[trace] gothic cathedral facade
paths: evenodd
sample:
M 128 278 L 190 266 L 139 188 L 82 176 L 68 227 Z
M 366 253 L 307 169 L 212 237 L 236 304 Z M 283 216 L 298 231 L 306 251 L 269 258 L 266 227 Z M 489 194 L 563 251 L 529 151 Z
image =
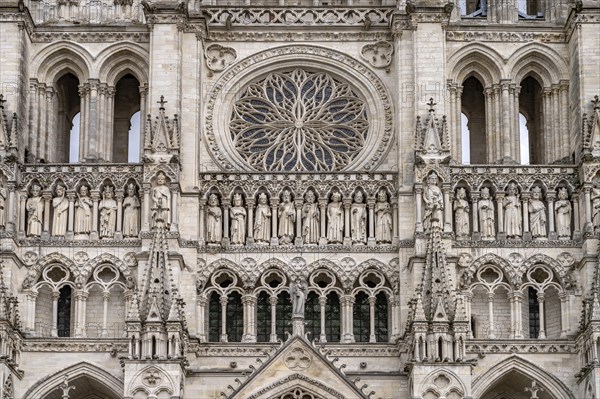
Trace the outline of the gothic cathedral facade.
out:
M 600 0 L 0 0 L 0 399 L 599 399 L 600 393 Z

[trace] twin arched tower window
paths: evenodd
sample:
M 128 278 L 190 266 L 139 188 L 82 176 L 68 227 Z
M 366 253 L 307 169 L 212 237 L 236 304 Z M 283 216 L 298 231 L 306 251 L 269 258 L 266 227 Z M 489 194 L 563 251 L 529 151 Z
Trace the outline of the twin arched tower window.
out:
M 488 8 L 490 0 L 458 0 L 460 12 L 462 17 L 474 18 L 479 17 L 486 17 L 489 11 Z M 518 17 L 523 19 L 542 18 L 544 17 L 544 0 L 514 0 L 517 4 Z
M 33 95 L 37 97 L 32 100 L 32 115 L 30 127 L 31 134 L 27 144 L 27 162 L 74 163 L 95 160 L 118 163 L 139 162 L 142 131 L 140 120 L 141 99 L 140 92 L 140 83 L 132 74 L 126 74 L 116 81 L 115 87 L 102 83 L 81 83 L 77 76 L 70 72 L 66 72 L 57 79 L 53 85 L 37 85 Z
M 501 80 L 499 84 L 484 85 L 478 76 L 471 76 L 464 80 L 460 99 L 461 125 L 462 163 L 468 164 L 518 163 L 523 164 L 550 164 L 563 161 L 570 156 L 570 148 L 567 119 L 568 120 L 567 85 L 552 85 L 545 88 L 536 75 L 528 74 L 517 84 Z

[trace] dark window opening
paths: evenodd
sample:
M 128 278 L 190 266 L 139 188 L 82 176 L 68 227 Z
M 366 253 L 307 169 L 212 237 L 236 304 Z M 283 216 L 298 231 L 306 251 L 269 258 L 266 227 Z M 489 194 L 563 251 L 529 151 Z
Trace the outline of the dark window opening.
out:
M 63 286 L 59 291 L 58 307 L 57 320 L 57 328 L 59 337 L 70 337 L 71 313 L 71 297 L 72 291 L 70 286 Z
M 228 338 L 228 342 L 241 342 L 243 334 L 243 308 L 240 294 L 236 292 L 229 294 L 226 310 L 227 317 L 226 318 L 226 329 Z
M 209 302 L 209 342 L 220 342 L 221 326 L 221 311 L 220 298 L 219 294 L 215 292 L 211 294 Z
M 257 342 L 270 342 L 271 320 L 271 306 L 269 302 L 269 295 L 265 292 L 261 292 L 258 297 L 257 302 L 257 318 L 256 316 L 257 324 Z
M 529 286 L 528 292 L 529 314 L 529 338 L 538 338 L 540 329 L 540 324 L 539 305 L 537 297 L 537 291 L 533 288 Z
M 353 308 L 353 330 L 356 342 L 370 342 L 370 308 L 368 299 L 368 295 L 360 291 L 356 296 Z

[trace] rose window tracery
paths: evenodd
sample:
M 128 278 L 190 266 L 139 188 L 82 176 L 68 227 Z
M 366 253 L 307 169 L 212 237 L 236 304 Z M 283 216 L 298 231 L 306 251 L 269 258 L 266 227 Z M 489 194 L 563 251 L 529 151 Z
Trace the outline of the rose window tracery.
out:
M 297 69 L 292 71 L 282 72 L 273 72 L 261 80 L 248 85 L 234 105 L 229 127 L 232 142 L 234 147 L 246 162 L 258 170 L 271 171 L 318 171 L 322 172 L 341 170 L 353 160 L 365 147 L 369 126 L 366 103 L 353 91 L 349 84 L 341 82 L 325 72 L 313 72 Z

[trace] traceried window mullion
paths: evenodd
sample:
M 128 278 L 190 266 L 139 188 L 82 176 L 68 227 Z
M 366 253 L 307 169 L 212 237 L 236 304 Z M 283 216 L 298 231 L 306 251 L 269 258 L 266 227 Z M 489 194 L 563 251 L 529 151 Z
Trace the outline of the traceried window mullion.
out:
M 353 308 L 353 331 L 356 342 L 370 342 L 370 308 L 368 295 L 363 292 L 359 292 L 356 296 Z
M 243 334 L 243 308 L 241 300 L 241 294 L 234 292 L 228 295 L 226 324 L 226 329 L 228 338 L 228 342 L 241 342 Z
M 320 325 L 320 308 L 319 295 L 314 292 L 310 292 L 307 297 L 305 308 L 305 331 L 310 333 L 310 340 L 319 339 L 321 326 Z
M 209 325 L 209 342 L 219 342 L 221 334 L 221 312 L 220 295 L 214 291 L 210 296 L 209 303 L 209 315 L 208 319 Z
M 327 339 L 327 342 L 340 342 L 340 329 L 341 325 L 340 310 L 340 304 L 339 297 L 336 292 L 332 292 L 327 295 L 327 300 L 325 308 L 325 331 Z
M 269 295 L 265 292 L 261 292 L 257 299 L 257 315 L 256 319 L 257 323 L 257 342 L 270 342 L 271 322 L 271 306 L 269 302 Z
M 286 341 L 287 338 L 285 332 L 291 333 L 292 305 L 291 299 L 289 294 L 286 290 L 278 294 L 278 299 L 276 307 L 276 333 L 279 340 Z
M 375 309 L 375 333 L 377 342 L 389 342 L 388 317 L 388 301 L 386 295 L 382 292 L 376 296 Z

